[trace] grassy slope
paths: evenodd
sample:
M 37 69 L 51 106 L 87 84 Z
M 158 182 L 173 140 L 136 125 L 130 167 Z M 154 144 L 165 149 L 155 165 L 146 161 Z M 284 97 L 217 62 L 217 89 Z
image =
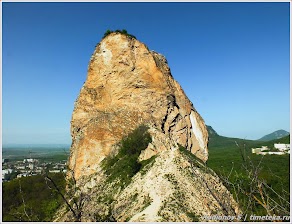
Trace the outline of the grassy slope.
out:
M 209 146 L 209 160 L 207 161 L 207 165 L 214 170 L 217 174 L 227 176 L 234 166 L 233 171 L 243 173 L 242 168 L 242 157 L 239 148 L 245 149 L 246 156 L 249 157 L 254 164 L 259 164 L 260 160 L 262 160 L 261 167 L 262 165 L 262 169 L 260 173 L 260 178 L 265 179 L 268 185 L 273 187 L 274 190 L 281 193 L 283 189 L 290 193 L 290 174 L 289 170 L 290 164 L 290 160 L 289 155 L 284 155 L 280 156 L 276 155 L 267 155 L 263 156 L 257 155 L 251 153 L 251 148 L 255 147 L 259 147 L 263 145 L 267 146 L 272 147 L 274 143 L 278 142 L 285 143 L 290 143 L 290 136 L 287 136 L 281 139 L 266 142 L 247 140 L 233 138 L 229 138 L 217 135 L 210 137 Z M 231 180 L 234 179 L 235 172 L 231 173 Z M 240 146 L 238 147 L 235 142 Z
M 208 147 L 209 149 L 209 159 L 206 164 L 216 171 L 219 171 L 223 169 L 227 171 L 231 169 L 233 161 L 235 166 L 240 167 L 242 162 L 241 154 L 239 148 L 236 144 L 237 143 L 240 147 L 245 148 L 246 155 L 250 157 L 255 162 L 260 160 L 262 156 L 258 155 L 251 154 L 251 148 L 255 147 L 259 147 L 265 145 L 272 148 L 273 144 L 278 142 L 285 143 L 290 143 L 290 135 L 280 139 L 267 142 L 256 141 L 225 137 L 221 136 L 211 136 Z M 289 155 L 280 156 L 274 155 L 268 155 L 263 157 L 264 165 L 266 165 L 272 169 L 276 171 L 281 171 L 281 172 L 285 170 L 289 171 Z

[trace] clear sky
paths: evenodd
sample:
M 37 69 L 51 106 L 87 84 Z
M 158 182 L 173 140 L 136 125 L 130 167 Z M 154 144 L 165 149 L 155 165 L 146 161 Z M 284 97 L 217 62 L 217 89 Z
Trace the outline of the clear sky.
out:
M 257 139 L 278 129 L 290 130 L 290 97 L 289 14 L 289 3 L 195 3 L 2 3 L 2 123 L 2 144 L 34 144 L 71 143 L 70 130 L 70 121 L 74 103 L 86 78 L 88 62 L 96 44 L 100 41 L 106 30 L 125 29 L 152 49 L 166 56 L 174 78 L 179 82 L 207 125 L 211 125 L 219 134 L 224 136 Z

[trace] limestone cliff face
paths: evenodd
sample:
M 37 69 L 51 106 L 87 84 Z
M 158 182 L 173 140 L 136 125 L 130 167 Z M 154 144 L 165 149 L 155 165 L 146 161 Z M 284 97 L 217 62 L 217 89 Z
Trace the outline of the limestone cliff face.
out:
M 88 69 L 88 76 L 76 101 L 71 123 L 72 144 L 69 165 L 76 179 L 77 190 L 68 196 L 69 200 L 79 200 L 81 207 L 75 206 L 76 214 L 80 214 L 78 221 L 146 221 L 150 222 L 163 221 L 207 221 L 203 216 L 219 215 L 232 216 L 236 221 L 240 215 L 240 209 L 230 193 L 212 170 L 206 167 L 204 163 L 208 158 L 207 144 L 208 140 L 208 133 L 203 120 L 194 108 L 178 83 L 173 79 L 165 58 L 161 55 L 148 49 L 144 44 L 134 39 L 118 33 L 112 33 L 101 41 L 97 46 L 91 58 Z M 127 154 L 119 157 L 122 151 L 118 144 L 124 136 L 136 129 L 141 124 L 148 126 L 149 139 L 136 154 L 131 151 Z M 75 221 L 77 216 L 64 205 L 55 216 L 55 221 Z M 141 143 L 143 136 L 135 142 Z M 129 169 L 134 164 L 141 164 L 133 168 Z
M 103 39 L 97 46 L 90 60 L 87 78 L 76 101 L 71 123 L 72 144 L 69 165 L 77 179 L 83 176 L 87 176 L 96 172 L 101 161 L 107 156 L 115 151 L 115 144 L 124 136 L 141 124 L 147 124 L 150 128 L 149 132 L 152 136 L 152 142 L 140 156 L 140 160 L 147 159 L 160 152 L 174 148 L 180 144 L 204 162 L 208 159 L 207 143 L 208 139 L 208 133 L 203 120 L 185 94 L 181 87 L 173 78 L 164 56 L 148 49 L 144 44 L 135 39 L 119 33 L 112 33 Z

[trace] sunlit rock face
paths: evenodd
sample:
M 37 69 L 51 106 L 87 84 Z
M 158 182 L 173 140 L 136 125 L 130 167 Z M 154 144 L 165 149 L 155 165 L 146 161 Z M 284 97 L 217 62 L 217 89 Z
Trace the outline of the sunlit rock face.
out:
M 141 124 L 149 125 L 153 141 L 140 156 L 140 160 L 146 159 L 162 151 L 177 147 L 179 143 L 203 161 L 208 160 L 208 151 L 207 147 L 208 133 L 203 120 L 187 97 L 179 84 L 172 76 L 166 60 L 164 56 L 148 49 L 146 45 L 135 39 L 119 33 L 112 33 L 106 37 L 97 45 L 89 63 L 87 78 L 75 103 L 71 124 L 72 144 L 69 165 L 77 179 L 82 176 L 87 176 L 95 172 L 103 159 L 115 150 L 115 145 L 124 136 Z
M 71 124 L 72 143 L 69 161 L 69 168 L 75 177 L 77 190 L 73 192 L 74 198 L 84 202 L 78 213 L 82 222 L 113 221 L 123 222 L 128 221 L 137 222 L 143 221 L 150 222 L 167 221 L 178 222 L 207 221 L 204 217 L 213 215 L 238 217 L 241 213 L 239 207 L 228 190 L 222 183 L 217 175 L 203 163 L 208 159 L 207 143 L 208 139 L 208 133 L 203 120 L 187 97 L 179 84 L 173 79 L 165 57 L 147 48 L 144 44 L 129 36 L 117 33 L 112 33 L 103 39 L 97 46 L 90 60 L 87 78 L 75 103 Z M 142 124 L 148 126 L 148 131 L 151 136 L 151 140 L 135 158 L 133 162 L 141 165 L 133 174 L 126 168 L 131 167 L 130 161 L 123 159 L 136 154 L 128 154 L 115 160 L 119 149 L 119 143 L 123 137 L 130 133 Z M 70 222 L 76 220 L 75 214 L 63 205 L 55 216 L 55 221 Z M 110 159 L 114 159 L 110 165 L 105 165 Z M 72 173 L 68 172 L 68 178 Z M 129 173 L 119 172 L 122 170 Z

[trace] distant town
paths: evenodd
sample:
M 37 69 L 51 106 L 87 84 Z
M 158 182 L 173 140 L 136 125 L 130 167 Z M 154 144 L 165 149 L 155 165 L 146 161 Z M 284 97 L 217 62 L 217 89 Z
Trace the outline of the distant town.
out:
M 63 160 L 59 162 L 40 162 L 40 160 L 32 158 L 26 158 L 22 160 L 18 160 L 2 159 L 2 180 L 3 182 L 11 180 L 17 178 L 26 177 L 40 174 L 48 172 L 51 173 L 66 173 L 67 171 L 67 160 Z
M 274 145 L 274 149 L 271 150 L 271 149 L 266 146 L 263 146 L 259 148 L 252 148 L 252 153 L 259 155 L 281 155 L 290 154 L 290 144 L 275 143 Z
M 30 158 L 19 159 L 18 160 L 6 158 L 2 159 L 2 180 L 3 182 L 11 180 L 17 178 L 32 176 L 45 173 L 67 173 L 67 160 L 62 160 L 58 162 L 53 162 L 43 161 L 42 159 Z M 252 148 L 252 153 L 259 155 L 281 155 L 290 154 L 290 144 L 275 143 L 272 149 L 267 146 L 262 146 L 258 148 Z

